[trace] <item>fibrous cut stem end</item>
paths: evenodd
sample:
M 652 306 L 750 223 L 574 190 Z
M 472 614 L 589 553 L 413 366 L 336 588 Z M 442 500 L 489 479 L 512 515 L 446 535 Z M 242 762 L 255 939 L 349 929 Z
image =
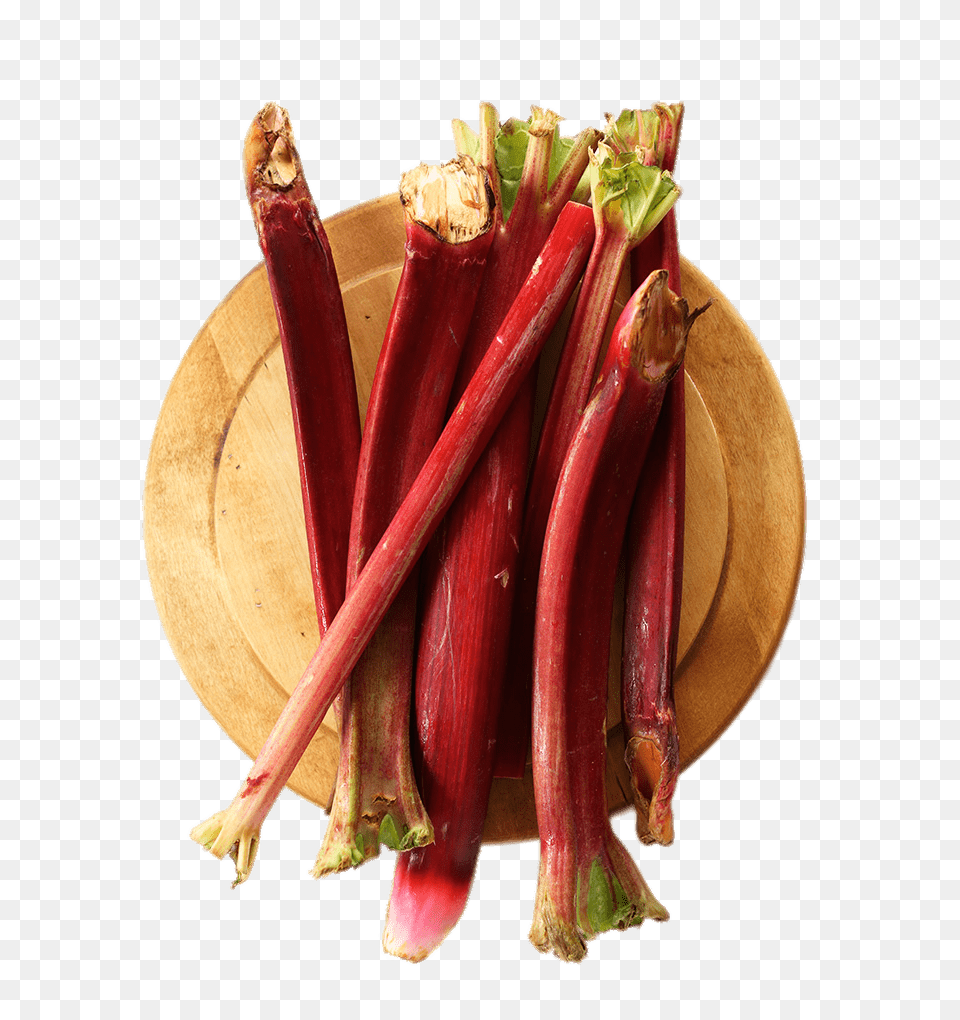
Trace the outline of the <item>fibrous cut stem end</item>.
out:
M 626 849 L 611 831 L 597 857 L 588 862 L 578 861 L 576 873 L 576 889 L 570 890 L 563 881 L 557 881 L 553 869 L 542 862 L 530 935 L 530 942 L 541 952 L 553 954 L 563 961 L 580 962 L 587 954 L 586 943 L 602 932 L 640 926 L 646 918 L 661 921 L 669 920 L 669 914 L 652 893 Z
M 366 839 L 358 831 L 352 841 L 342 839 L 329 846 L 325 843 L 319 852 L 311 872 L 312 877 L 318 878 L 352 869 L 379 855 L 379 839 Z
M 679 752 L 675 726 L 665 725 L 652 727 L 645 733 L 632 737 L 625 750 L 625 759 L 630 776 L 633 799 L 637 815 L 637 837 L 645 844 L 671 845 L 674 839 L 674 825 L 672 802 L 679 774 Z
M 289 116 L 284 108 L 274 103 L 267 103 L 252 121 L 244 143 L 243 159 L 244 175 L 248 190 L 258 185 L 274 190 L 284 190 L 292 186 L 302 174 L 302 166 Z
M 563 118 L 552 110 L 531 105 L 531 117 L 528 130 L 531 135 L 539 137 L 544 137 L 553 135 L 558 125 Z
M 712 304 L 712 299 L 691 313 L 685 299 L 677 297 L 668 287 L 668 272 L 662 269 L 653 271 L 633 295 L 621 315 L 621 324 L 632 318 L 628 342 L 633 366 L 649 381 L 659 380 L 664 374 L 675 372 L 682 361 L 690 329 L 699 316 Z
M 229 854 L 236 867 L 236 878 L 232 884 L 233 888 L 246 881 L 254 864 L 259 843 L 259 827 L 254 830 L 248 827 L 235 825 L 232 821 L 232 808 L 214 814 L 211 818 L 195 827 L 190 834 L 192 839 L 219 859 Z
M 442 239 L 454 243 L 470 240 L 481 235 L 489 229 L 493 221 L 494 198 L 486 171 L 470 155 L 463 154 L 441 166 L 422 164 L 402 175 L 400 185 L 400 200 L 408 219 L 421 223 Z
M 529 940 L 538 951 L 545 954 L 551 953 L 561 960 L 569 962 L 579 962 L 587 956 L 586 942 L 581 936 L 575 921 L 563 915 L 546 891 L 545 883 L 541 882 L 538 889 L 531 928 L 529 934 Z
M 421 822 L 409 827 L 402 819 L 399 821 L 386 809 L 381 816 L 372 818 L 365 817 L 355 824 L 348 826 L 338 826 L 336 819 L 331 819 L 325 839 L 311 873 L 315 879 L 354 868 L 379 855 L 381 844 L 397 852 L 404 852 L 414 848 L 431 844 L 434 840 L 433 828 L 425 814 L 420 810 Z

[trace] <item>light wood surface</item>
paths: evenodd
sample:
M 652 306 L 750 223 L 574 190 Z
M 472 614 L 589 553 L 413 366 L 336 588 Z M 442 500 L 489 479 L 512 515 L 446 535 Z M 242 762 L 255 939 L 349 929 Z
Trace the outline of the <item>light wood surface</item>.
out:
M 250 757 L 257 753 L 319 640 L 312 598 L 292 421 L 277 328 L 262 264 L 235 286 L 199 332 L 177 371 L 161 411 L 151 450 L 144 495 L 145 543 L 151 580 L 162 623 L 184 673 L 214 718 Z M 758 684 L 781 637 L 795 594 L 802 552 L 804 505 L 800 458 L 790 416 L 774 374 L 755 340 L 730 305 L 696 268 L 683 261 L 683 292 L 694 307 L 712 296 L 716 303 L 693 330 L 687 356 L 688 439 L 686 556 L 676 696 L 682 765 L 686 767 L 717 739 Z M 325 224 L 337 264 L 353 348 L 360 406 L 364 410 L 403 259 L 403 229 L 398 199 L 387 196 L 333 217 Z M 537 833 L 529 768 L 525 780 L 495 780 L 485 835 L 490 840 L 529 838 Z M 325 807 L 335 780 L 338 744 L 331 712 L 290 780 L 292 789 Z M 611 811 L 628 804 L 619 704 L 619 660 L 610 669 L 608 787 Z M 541 394 L 546 392 L 556 344 L 542 358 Z

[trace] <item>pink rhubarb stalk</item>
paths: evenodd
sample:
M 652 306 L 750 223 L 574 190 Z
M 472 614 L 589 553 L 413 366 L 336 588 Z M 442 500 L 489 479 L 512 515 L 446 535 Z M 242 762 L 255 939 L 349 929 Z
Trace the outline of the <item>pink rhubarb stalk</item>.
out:
M 670 844 L 674 837 L 672 802 L 679 774 L 679 745 L 673 687 L 681 609 L 684 539 L 686 429 L 685 424 L 685 382 L 683 370 L 670 382 L 637 493 L 628 530 L 625 614 L 621 683 L 622 712 L 626 744 L 625 756 L 637 818 L 637 834 L 643 842 Z M 622 113 L 620 137 L 647 160 L 673 171 L 683 118 L 683 104 L 656 108 L 656 121 L 637 119 L 636 126 Z M 633 253 L 631 271 L 635 283 L 657 269 L 667 270 L 670 289 L 681 295 L 679 255 L 675 210 L 671 210 L 658 229 Z
M 588 209 L 570 204 L 557 223 L 488 352 L 396 514 L 327 631 L 230 807 L 197 826 L 190 836 L 220 859 L 229 853 L 236 865 L 236 885 L 248 877 L 258 846 L 262 824 L 334 700 L 481 453 L 537 357 L 581 275 L 593 240 L 593 223 Z
M 526 494 L 519 559 L 519 578 L 510 636 L 511 680 L 507 687 L 499 724 L 497 775 L 523 776 L 529 740 L 531 667 L 537 585 L 542 547 L 551 503 L 567 451 L 592 388 L 607 325 L 622 270 L 628 256 L 659 224 L 678 199 L 679 191 L 669 174 L 642 164 L 633 153 L 613 148 L 604 140 L 590 156 L 590 176 L 597 235 L 558 364 Z
M 424 560 L 421 593 L 423 602 L 414 693 L 420 789 L 435 830 L 435 843 L 398 857 L 383 939 L 386 951 L 405 958 L 422 959 L 438 946 L 461 917 L 472 884 L 492 780 L 497 714 L 505 672 L 509 622 L 515 585 L 515 569 L 533 416 L 537 373 L 531 372 L 433 541 Z M 556 114 L 534 107 L 530 122 L 508 121 L 498 130 L 496 109 L 483 105 L 478 138 L 461 123 L 454 125 L 458 149 L 472 151 L 488 171 L 499 199 L 500 217 L 454 391 L 465 386 L 495 340 L 498 324 L 529 271 L 537 272 L 537 253 L 583 173 L 597 133 L 589 129 L 572 140 L 560 139 Z
M 439 168 L 422 165 L 402 176 L 399 195 L 405 212 L 405 261 L 379 358 L 367 409 L 353 509 L 346 589 L 351 590 L 442 431 L 454 377 L 492 240 L 493 198 L 485 171 L 465 154 Z M 378 854 L 381 841 L 397 851 L 433 841 L 433 828 L 419 796 L 410 757 L 409 724 L 414 659 L 418 570 L 414 568 L 340 694 L 340 760 L 329 822 L 313 873 L 316 877 L 353 867 Z
M 336 271 L 329 244 L 307 184 L 287 111 L 270 102 L 254 118 L 243 145 L 243 169 L 247 193 L 265 263 L 278 324 L 291 401 L 312 578 L 320 633 L 325 633 L 344 598 L 352 494 L 357 473 L 361 436 L 357 394 L 347 325 Z
M 632 499 L 666 386 L 682 360 L 690 322 L 685 303 L 668 292 L 665 272 L 653 274 L 629 301 L 618 321 L 600 377 L 568 451 L 550 513 L 541 565 L 534 650 L 534 746 L 533 772 L 541 855 L 531 940 L 538 950 L 576 961 L 586 954 L 585 942 L 603 930 L 639 925 L 647 916 L 661 921 L 667 917 L 609 823 L 605 785 L 607 680 L 615 577 Z

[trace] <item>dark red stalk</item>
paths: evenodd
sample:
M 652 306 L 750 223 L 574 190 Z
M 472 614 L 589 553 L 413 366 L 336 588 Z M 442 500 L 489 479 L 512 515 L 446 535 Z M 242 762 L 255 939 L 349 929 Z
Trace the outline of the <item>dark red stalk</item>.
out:
M 593 239 L 593 223 L 587 208 L 571 205 L 566 208 L 542 250 L 535 272 L 531 272 L 502 324 L 496 338 L 396 514 L 346 598 L 282 712 L 231 806 L 192 830 L 191 837 L 219 858 L 230 852 L 237 866 L 237 882 L 245 881 L 255 858 L 261 825 L 337 695 L 481 453 L 530 370 L 582 273 Z
M 511 623 L 509 662 L 511 671 L 498 726 L 497 775 L 523 777 L 530 731 L 531 667 L 537 586 L 544 536 L 553 496 L 572 437 L 590 395 L 621 272 L 629 254 L 655 229 L 680 194 L 671 178 L 608 145 L 606 138 L 589 159 L 597 237 L 563 346 L 526 492 L 518 570 L 517 596 Z
M 344 598 L 352 494 L 357 472 L 361 434 L 357 394 L 348 332 L 336 270 L 329 244 L 309 191 L 286 110 L 270 102 L 255 116 L 244 142 L 243 165 L 246 190 L 264 257 L 278 324 L 291 401 L 312 578 L 320 632 L 325 633 Z
M 493 198 L 485 171 L 465 154 L 442 167 L 419 167 L 403 175 L 399 195 L 405 211 L 405 260 L 373 382 L 362 441 L 350 539 L 347 590 L 351 590 L 442 431 L 455 374 L 493 236 Z M 378 854 L 381 841 L 397 851 L 433 841 L 433 828 L 419 796 L 410 757 L 409 724 L 415 645 L 417 575 L 415 567 L 340 694 L 340 761 L 330 818 L 313 873 L 316 877 L 357 865 Z
M 526 378 L 514 401 L 434 539 L 423 562 L 421 622 L 414 693 L 422 798 L 435 828 L 435 843 L 398 857 L 383 941 L 385 950 L 400 956 L 420 960 L 440 944 L 461 916 L 472 884 L 491 787 L 497 716 L 506 664 L 507 643 L 536 387 L 535 371 Z M 596 132 L 584 132 L 574 143 L 555 180 L 550 180 L 551 155 L 557 140 L 557 115 L 534 108 L 530 124 L 507 123 L 505 146 L 528 134 L 522 172 L 510 216 L 499 221 L 455 389 L 464 386 L 494 341 L 498 323 L 537 258 L 538 251 L 581 176 Z M 479 159 L 488 169 L 503 202 L 503 184 L 494 157 L 496 111 L 482 107 Z
M 685 373 L 681 370 L 670 383 L 638 489 L 628 530 L 625 614 L 621 682 L 621 702 L 626 744 L 625 755 L 637 817 L 637 835 L 646 843 L 670 844 L 674 837 L 672 802 L 679 774 L 679 744 L 673 688 L 681 610 L 684 546 L 686 423 L 685 419 Z M 658 229 L 633 253 L 631 271 L 634 284 L 656 269 L 666 269 L 673 293 L 682 294 L 675 210 L 671 210 Z M 674 167 L 684 111 L 681 104 L 660 110 L 652 159 L 661 159 L 663 167 Z
M 586 954 L 585 942 L 603 930 L 639 925 L 647 916 L 663 921 L 667 916 L 610 826 L 605 788 L 607 683 L 615 578 L 631 503 L 667 384 L 682 360 L 690 321 L 685 304 L 667 290 L 665 271 L 651 276 L 629 301 L 617 323 L 600 378 L 571 443 L 551 508 L 541 566 L 534 650 L 534 746 L 533 772 L 542 860 L 530 939 L 539 950 L 577 961 Z

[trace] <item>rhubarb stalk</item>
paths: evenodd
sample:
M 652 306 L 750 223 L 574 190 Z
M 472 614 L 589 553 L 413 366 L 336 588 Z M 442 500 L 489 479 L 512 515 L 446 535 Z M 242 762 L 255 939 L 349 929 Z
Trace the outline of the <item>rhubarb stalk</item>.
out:
M 679 745 L 673 689 L 682 596 L 685 492 L 685 383 L 683 370 L 672 379 L 664 399 L 651 448 L 640 481 L 628 529 L 626 564 L 626 591 L 621 682 L 621 702 L 626 744 L 625 756 L 636 813 L 638 837 L 646 843 L 670 844 L 674 837 L 672 802 L 679 774 Z M 683 104 L 655 107 L 654 117 L 624 111 L 615 127 L 621 145 L 634 148 L 640 159 L 673 171 L 683 119 Z M 634 285 L 658 268 L 666 270 L 671 291 L 682 294 L 675 209 L 670 211 L 656 231 L 632 253 L 631 271 Z
M 637 247 L 657 226 L 673 206 L 680 193 L 669 174 L 642 164 L 633 152 L 622 151 L 602 141 L 590 156 L 590 176 L 597 237 L 563 346 L 526 492 L 519 560 L 519 577 L 510 635 L 511 680 L 507 686 L 498 729 L 497 775 L 522 777 L 526 761 L 530 728 L 530 684 L 537 583 L 547 518 L 564 459 L 593 386 L 594 378 L 620 275 L 629 252 Z
M 431 544 L 424 561 L 421 591 L 423 600 L 414 699 L 421 794 L 435 829 L 435 843 L 400 856 L 397 861 L 383 939 L 386 951 L 408 959 L 422 959 L 441 943 L 463 913 L 475 870 L 492 779 L 497 714 L 506 667 L 507 642 L 537 377 L 533 371 L 525 380 L 512 405 Z M 584 131 L 574 139 L 560 139 L 557 114 L 534 107 L 529 122 L 510 120 L 498 128 L 496 109 L 483 105 L 478 136 L 460 122 L 454 124 L 457 148 L 471 152 L 488 170 L 499 201 L 499 216 L 475 315 L 454 390 L 464 387 L 494 341 L 498 325 L 529 271 L 538 272 L 537 253 L 583 173 L 596 131 Z M 590 215 L 588 208 L 577 205 L 578 215 Z
M 417 477 L 330 626 L 267 739 L 231 806 L 194 829 L 190 836 L 220 859 L 229 852 L 236 865 L 236 885 L 248 877 L 258 847 L 262 823 L 293 771 L 325 715 L 475 463 L 537 357 L 581 275 L 593 240 L 593 221 L 586 207 L 572 205 L 565 209 L 479 367 Z
M 585 941 L 605 930 L 639 925 L 647 916 L 661 921 L 668 918 L 610 825 L 605 787 L 607 678 L 615 576 L 632 499 L 666 386 L 682 360 L 691 321 L 685 303 L 669 292 L 664 271 L 652 275 L 629 301 L 617 323 L 601 376 L 570 445 L 550 512 L 541 566 L 534 649 L 533 773 L 541 856 L 531 941 L 541 952 L 551 951 L 564 960 L 580 960 L 586 953 Z
M 452 384 L 492 240 L 493 198 L 485 171 L 465 154 L 441 167 L 421 166 L 402 175 L 399 195 L 405 212 L 405 261 L 377 365 L 366 415 L 354 501 L 346 589 L 353 589 L 366 561 L 392 519 L 443 428 Z M 379 854 L 380 842 L 400 851 L 433 841 L 433 828 L 419 796 L 410 757 L 409 725 L 415 642 L 417 574 L 414 568 L 340 694 L 340 760 L 330 818 L 313 873 L 316 877 L 355 866 Z
M 344 599 L 352 494 L 356 477 L 361 437 L 357 393 L 347 326 L 338 279 L 330 247 L 307 184 L 287 111 L 270 102 L 254 117 L 243 146 L 243 169 L 247 194 L 264 259 L 279 330 L 290 395 L 315 603 L 321 636 L 329 626 Z

